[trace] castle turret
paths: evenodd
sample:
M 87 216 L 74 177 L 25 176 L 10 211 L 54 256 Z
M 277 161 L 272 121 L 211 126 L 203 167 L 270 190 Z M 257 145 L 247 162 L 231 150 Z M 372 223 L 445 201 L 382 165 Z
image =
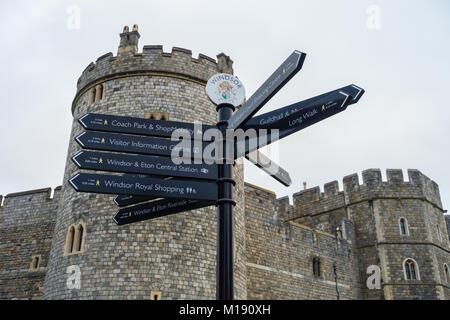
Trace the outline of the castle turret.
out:
M 118 227 L 111 218 L 119 210 L 113 201 L 114 196 L 83 193 L 78 193 L 68 185 L 68 179 L 79 171 L 70 158 L 81 149 L 73 138 L 83 131 L 77 120 L 87 112 L 188 122 L 200 121 L 213 126 L 217 121 L 217 114 L 214 106 L 205 93 L 206 82 L 212 75 L 222 72 L 233 72 L 231 58 L 220 55 L 216 60 L 201 54 L 194 59 L 190 50 L 174 47 L 171 53 L 163 52 L 162 46 L 152 45 L 143 46 L 143 52 L 138 52 L 139 29 L 135 25 L 131 32 L 126 26 L 120 36 L 120 43 L 117 56 L 109 53 L 100 57 L 83 71 L 78 81 L 76 94 L 72 105 L 73 121 L 62 191 L 56 221 L 54 237 L 44 286 L 46 299 L 148 299 L 152 298 L 173 299 L 215 299 L 216 277 L 216 207 L 214 206 Z M 235 165 L 235 172 L 237 205 L 235 209 L 235 298 L 246 298 L 245 239 L 243 201 L 243 165 Z M 80 289 L 67 287 L 69 266 L 79 267 L 81 274 Z
M 319 187 L 304 190 L 294 195 L 294 212 L 290 219 L 333 234 L 337 231 L 347 233 L 354 226 L 356 256 L 358 257 L 359 281 L 361 285 L 361 298 L 369 299 L 449 299 L 448 279 L 445 275 L 445 266 L 450 256 L 450 245 L 445 224 L 444 213 L 437 184 L 417 170 L 408 170 L 408 181 L 404 180 L 402 170 L 388 169 L 386 173 L 387 181 L 382 181 L 381 171 L 377 169 L 369 169 L 362 172 L 362 184 L 357 174 L 347 175 L 343 180 L 343 191 L 339 191 L 337 181 L 326 184 L 322 193 Z M 372 265 L 379 266 L 381 270 L 381 285 L 379 289 L 369 288 L 366 283 L 368 267 Z M 345 227 L 347 220 L 352 221 L 352 227 Z
M 128 52 L 137 53 L 138 51 L 138 43 L 140 36 L 139 32 L 138 31 L 138 25 L 135 24 L 131 32 L 129 31 L 129 27 L 125 26 L 123 31 L 120 35 L 120 42 L 118 50 L 118 55 L 123 54 L 121 53 Z

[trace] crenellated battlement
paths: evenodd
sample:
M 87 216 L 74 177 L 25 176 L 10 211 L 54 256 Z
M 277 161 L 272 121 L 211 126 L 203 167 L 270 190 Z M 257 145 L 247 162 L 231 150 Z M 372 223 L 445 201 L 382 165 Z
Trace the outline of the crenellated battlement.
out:
M 301 191 L 293 195 L 294 210 L 292 219 L 299 217 L 317 213 L 326 212 L 340 208 L 342 208 L 345 204 L 344 192 L 339 190 L 338 180 L 327 183 L 324 187 L 324 192 L 322 192 L 319 186 Z
M 111 79 L 148 74 L 148 75 L 169 76 L 173 76 L 205 84 L 210 77 L 218 72 L 233 73 L 232 66 L 233 62 L 230 57 L 222 53 L 217 56 L 217 61 L 203 54 L 199 54 L 197 58 L 192 57 L 192 51 L 187 49 L 177 47 L 173 47 L 170 53 L 164 52 L 162 45 L 146 45 L 141 52 L 137 52 L 137 45 L 135 50 L 119 50 L 116 57 L 110 52 L 99 57 L 96 62 L 92 62 L 85 68 L 77 82 L 77 92 L 72 105 L 72 113 L 78 98 L 91 87 L 101 82 L 107 81 Z M 123 46 L 118 49 L 129 48 L 127 46 Z
M 370 169 L 362 171 L 362 184 L 359 183 L 358 175 L 354 174 L 344 177 L 343 183 L 345 194 L 349 203 L 356 202 L 373 198 L 418 198 L 426 200 L 438 207 L 442 208 L 438 184 L 419 171 L 414 169 L 408 169 L 408 181 L 404 179 L 403 172 L 401 169 L 387 169 L 386 172 L 387 181 L 382 181 L 381 169 Z
M 409 181 L 404 180 L 402 169 L 387 169 L 386 172 L 387 181 L 382 181 L 381 169 L 370 169 L 362 171 L 362 184 L 360 183 L 358 174 L 354 173 L 343 178 L 343 191 L 339 190 L 337 180 L 324 185 L 324 192 L 321 192 L 320 186 L 304 190 L 293 195 L 295 211 L 295 217 L 300 217 L 308 215 L 326 212 L 341 208 L 347 205 L 364 201 L 383 198 L 406 199 L 417 199 L 426 200 L 438 207 L 442 208 L 438 185 L 418 170 L 408 169 L 408 175 Z
M 276 208 L 280 218 L 282 222 L 283 221 L 291 220 L 294 216 L 294 208 L 289 202 L 289 198 L 290 197 L 286 196 L 281 198 L 276 199 Z
M 34 206 L 38 202 L 58 201 L 62 186 L 59 186 L 54 189 L 53 196 L 52 193 L 52 188 L 45 188 L 26 191 L 7 194 L 3 199 L 3 196 L 0 196 L 0 202 L 2 208 L 7 209 L 11 209 L 25 201 L 29 202 L 33 201 Z

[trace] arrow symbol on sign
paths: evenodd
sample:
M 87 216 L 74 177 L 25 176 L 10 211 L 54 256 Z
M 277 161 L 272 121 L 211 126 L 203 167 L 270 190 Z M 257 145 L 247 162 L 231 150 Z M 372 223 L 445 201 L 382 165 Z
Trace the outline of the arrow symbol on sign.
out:
M 76 179 L 77 179 L 77 177 L 81 174 L 76 174 L 74 177 L 69 180 L 69 182 L 72 186 L 74 189 L 78 191 L 78 187 L 76 185 L 73 181 Z
M 341 105 L 341 109 L 342 108 L 346 105 L 346 101 L 347 101 L 350 95 L 345 93 L 341 91 L 338 92 L 346 97 Z
M 76 137 L 75 138 L 76 141 L 83 147 L 85 147 L 84 143 L 79 139 L 87 133 L 85 132 L 83 132 L 83 133 Z

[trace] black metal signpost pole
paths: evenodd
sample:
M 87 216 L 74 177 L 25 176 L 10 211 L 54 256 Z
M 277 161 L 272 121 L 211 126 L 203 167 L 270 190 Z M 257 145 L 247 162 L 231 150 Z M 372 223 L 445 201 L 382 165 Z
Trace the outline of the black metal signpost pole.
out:
M 226 129 L 230 118 L 235 108 L 230 104 L 218 104 L 217 109 L 219 114 L 217 126 L 222 133 L 223 141 L 223 163 L 219 164 L 218 195 L 218 199 L 216 203 L 218 207 L 217 234 L 217 265 L 216 270 L 217 274 L 216 283 L 216 298 L 219 300 L 233 300 L 233 228 L 233 208 L 236 203 L 233 199 L 232 189 L 235 182 L 233 179 L 233 170 L 234 158 L 232 163 L 228 160 L 228 151 L 226 139 Z

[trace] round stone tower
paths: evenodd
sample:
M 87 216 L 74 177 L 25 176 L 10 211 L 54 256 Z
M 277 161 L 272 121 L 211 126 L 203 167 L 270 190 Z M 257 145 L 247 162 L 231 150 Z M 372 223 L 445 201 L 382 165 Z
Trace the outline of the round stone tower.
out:
M 138 53 L 139 32 L 136 24 L 130 32 L 127 26 L 120 35 L 120 43 L 117 56 L 110 53 L 103 55 L 85 69 L 78 81 L 76 94 L 72 106 L 73 120 L 63 183 L 52 246 L 44 286 L 44 299 L 152 299 L 156 297 L 164 299 L 215 299 L 216 277 L 216 228 L 217 210 L 214 206 L 118 227 L 111 218 L 119 210 L 113 201 L 114 196 L 84 193 L 77 193 L 67 182 L 79 170 L 70 159 L 81 149 L 73 138 L 84 131 L 77 120 L 87 112 L 188 122 L 199 121 L 205 124 L 214 124 L 218 121 L 215 107 L 206 96 L 205 87 L 207 80 L 216 73 L 233 73 L 232 62 L 226 54 L 218 54 L 217 61 L 201 54 L 196 60 L 189 49 L 173 48 L 171 53 L 164 53 L 161 46 L 143 46 L 143 53 Z M 234 229 L 235 241 L 235 299 L 246 299 L 245 234 L 243 187 L 243 164 L 236 164 L 234 174 L 236 184 L 234 195 L 236 200 Z M 71 237 L 71 226 L 84 226 L 77 236 L 82 238 L 81 247 L 71 253 L 67 252 L 67 242 Z M 79 287 L 70 285 L 78 269 L 80 277 Z

